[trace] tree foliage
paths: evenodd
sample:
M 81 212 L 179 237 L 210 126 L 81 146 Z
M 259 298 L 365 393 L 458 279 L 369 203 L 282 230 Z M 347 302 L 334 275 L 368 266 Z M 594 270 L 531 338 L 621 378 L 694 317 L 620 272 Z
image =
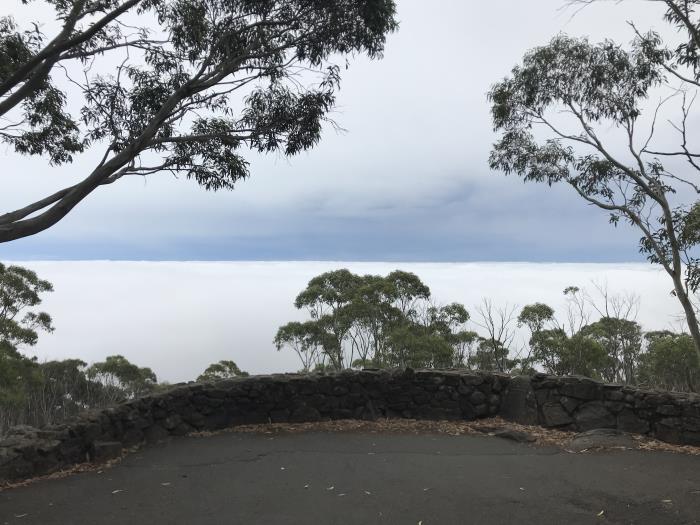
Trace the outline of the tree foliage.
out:
M 648 346 L 646 352 L 640 356 L 638 377 L 641 384 L 668 390 L 676 390 L 696 392 L 700 391 L 700 360 L 694 350 L 692 338 L 686 334 L 678 334 L 667 331 L 649 332 L 644 336 Z
M 0 352 L 10 354 L 16 354 L 19 347 L 36 345 L 38 338 L 37 330 L 54 331 L 50 315 L 44 312 L 38 312 L 28 310 L 42 303 L 40 294 L 53 291 L 53 287 L 50 282 L 40 279 L 35 272 L 26 268 L 14 265 L 7 266 L 0 263 Z
M 667 49 L 658 34 L 638 32 L 630 48 L 626 49 L 611 41 L 594 44 L 585 39 L 558 35 L 547 45 L 530 50 L 509 76 L 493 86 L 489 94 L 493 124 L 500 136 L 491 153 L 490 164 L 493 169 L 515 174 L 527 181 L 549 184 L 566 183 L 585 201 L 609 213 L 612 224 L 625 220 L 640 232 L 640 250 L 652 263 L 660 265 L 672 279 L 674 292 L 682 306 L 700 356 L 700 331 L 691 298 L 700 283 L 698 259 L 697 205 L 700 188 L 695 179 L 700 171 L 699 153 L 693 150 L 687 124 L 693 100 L 688 90 L 700 86 L 700 73 L 695 52 L 699 26 L 695 14 L 697 2 L 669 0 L 667 20 L 675 24 L 689 39 L 674 49 Z M 679 136 L 678 148 L 665 150 L 655 144 L 655 136 L 664 105 L 679 101 L 681 120 L 671 124 Z M 669 79 L 683 83 L 682 89 L 675 88 L 654 107 L 649 107 L 648 97 L 669 87 Z M 672 161 L 679 158 L 687 161 L 682 167 Z
M 190 179 L 207 190 L 230 189 L 249 174 L 245 151 L 275 152 L 290 156 L 313 147 L 320 139 L 322 128 L 333 108 L 341 74 L 334 60 L 359 54 L 381 58 L 387 34 L 397 29 L 394 0 L 47 0 L 62 28 L 52 37 L 42 34 L 39 24 L 21 29 L 11 17 L 0 18 L 0 115 L 7 123 L 0 128 L 0 138 L 22 155 L 46 155 L 52 164 L 67 164 L 86 149 L 101 151 L 102 159 L 78 182 L 34 203 L 0 216 L 0 243 L 40 232 L 59 221 L 97 187 L 115 182 L 125 176 L 167 172 Z M 75 74 L 78 67 L 86 71 Z
M 300 309 L 306 309 L 311 319 L 304 322 L 293 321 L 279 328 L 273 342 L 277 349 L 291 348 L 301 360 L 302 371 L 321 370 L 340 370 L 350 367 L 464 367 L 472 357 L 478 336 L 465 328 L 470 316 L 465 307 L 457 302 L 439 307 L 430 302 L 430 289 L 413 273 L 397 270 L 385 276 L 369 275 L 359 276 L 343 268 L 322 274 L 313 278 L 295 300 L 295 306 Z
M 228 360 L 222 360 L 208 366 L 202 374 L 197 379 L 198 382 L 223 380 L 224 379 L 230 379 L 238 377 L 246 377 L 250 374 L 244 371 L 241 371 L 234 361 Z
M 107 356 L 106 361 L 94 363 L 87 369 L 86 374 L 89 379 L 102 385 L 108 391 L 113 392 L 116 400 L 123 397 L 134 398 L 152 391 L 157 383 L 156 374 L 148 367 L 139 367 L 120 355 Z

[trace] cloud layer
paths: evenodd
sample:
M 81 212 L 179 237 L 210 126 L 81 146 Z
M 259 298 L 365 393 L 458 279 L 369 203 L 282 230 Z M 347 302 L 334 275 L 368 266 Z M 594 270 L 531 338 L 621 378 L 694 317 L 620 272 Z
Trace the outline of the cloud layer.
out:
M 193 379 L 210 363 L 223 359 L 234 359 L 242 369 L 255 373 L 296 371 L 300 366 L 292 352 L 277 352 L 271 343 L 277 328 L 288 321 L 305 318 L 305 314 L 294 309 L 293 300 L 311 278 L 325 271 L 345 267 L 356 273 L 386 274 L 396 268 L 416 272 L 431 289 L 436 303 L 463 302 L 474 316 L 474 306 L 484 298 L 491 298 L 496 305 L 524 305 L 538 301 L 550 304 L 560 314 L 564 313 L 563 289 L 570 285 L 591 288 L 593 281 L 607 284 L 612 293 L 634 292 L 640 296 L 641 304 L 638 320 L 645 329 L 677 328 L 678 306 L 669 293 L 670 283 L 664 274 L 646 264 L 420 263 L 286 262 L 174 262 L 37 261 L 24 263 L 55 284 L 55 292 L 47 296 L 41 307 L 54 316 L 56 332 L 41 336 L 38 346 L 28 352 L 42 360 L 75 357 L 91 362 L 119 353 L 142 366 L 150 366 L 162 380 L 177 381 Z

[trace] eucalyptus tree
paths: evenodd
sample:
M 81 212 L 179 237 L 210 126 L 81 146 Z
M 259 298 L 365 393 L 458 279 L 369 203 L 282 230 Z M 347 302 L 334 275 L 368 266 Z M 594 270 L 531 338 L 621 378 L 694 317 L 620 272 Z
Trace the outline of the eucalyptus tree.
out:
M 353 366 L 376 366 L 385 360 L 387 349 L 387 336 L 390 328 L 403 320 L 403 312 L 393 304 L 396 294 L 395 287 L 384 277 L 373 275 L 366 275 L 361 277 L 353 294 L 352 300 L 345 308 L 345 313 L 352 322 L 348 335 L 351 347 L 351 356 L 350 361 Z
M 700 184 L 698 180 L 700 152 L 696 151 L 688 125 L 694 98 L 690 90 L 700 86 L 700 72 L 697 51 L 698 23 L 694 11 L 698 1 L 667 0 L 667 20 L 677 25 L 686 41 L 673 49 L 666 49 L 658 34 L 637 32 L 629 51 L 610 41 L 594 44 L 585 39 L 558 35 L 547 45 L 530 50 L 506 78 L 494 85 L 489 94 L 494 127 L 500 134 L 490 156 L 491 167 L 509 174 L 513 173 L 528 181 L 552 184 L 566 183 L 586 202 L 608 213 L 613 225 L 625 220 L 641 234 L 639 249 L 652 263 L 660 265 L 672 280 L 674 293 L 683 309 L 697 351 L 700 356 L 700 330 L 692 298 L 700 283 L 697 247 L 700 236 Z M 680 118 L 671 124 L 678 134 L 677 147 L 664 148 L 657 136 L 665 106 L 678 102 Z M 657 105 L 648 105 L 648 97 L 669 89 Z M 681 83 L 680 87 L 669 87 L 669 81 Z
M 218 362 L 210 364 L 197 379 L 198 382 L 213 381 L 236 378 L 237 377 L 245 377 L 249 376 L 248 372 L 242 371 L 234 361 L 230 360 L 222 360 Z
M 38 340 L 38 330 L 49 332 L 54 330 L 51 317 L 48 313 L 30 310 L 41 304 L 42 300 L 41 294 L 53 291 L 53 287 L 51 283 L 38 277 L 37 273 L 29 269 L 15 265 L 6 266 L 0 262 L 0 354 L 18 355 L 18 348 L 25 346 L 34 346 Z
M 308 310 L 311 319 L 304 322 L 294 321 L 279 327 L 273 341 L 277 349 L 288 347 L 296 352 L 302 363 L 302 370 L 340 370 L 347 367 L 391 367 L 400 366 L 423 367 L 443 367 L 466 366 L 478 339 L 477 334 L 465 328 L 470 316 L 464 306 L 458 303 L 437 307 L 430 303 L 430 289 L 413 273 L 397 270 L 385 276 L 371 275 L 357 275 L 344 268 L 324 273 L 311 279 L 304 290 L 296 297 L 295 307 Z
M 302 365 L 301 372 L 308 372 L 314 369 L 314 367 L 320 363 L 319 359 L 321 350 L 318 326 L 314 321 L 299 322 L 294 321 L 281 326 L 278 330 L 273 340 L 274 345 L 278 351 L 285 347 L 291 348 L 300 360 Z
M 452 347 L 452 360 L 451 367 L 459 368 L 468 367 L 474 355 L 475 347 L 479 340 L 479 335 L 475 332 L 467 329 L 467 323 L 470 319 L 470 315 L 463 304 L 457 303 L 452 303 L 438 308 L 434 306 L 428 309 L 428 328 L 436 335 Z
M 306 308 L 315 324 L 315 340 L 329 359 L 331 367 L 337 370 L 341 370 L 347 365 L 344 353 L 343 343 L 353 324 L 351 313 L 348 308 L 352 302 L 358 287 L 361 283 L 361 277 L 356 275 L 345 269 L 341 269 L 324 273 L 311 279 L 304 290 L 297 295 L 294 305 L 298 309 Z
M 417 306 L 421 301 L 426 301 L 430 299 L 431 293 L 429 287 L 423 283 L 419 277 L 413 273 L 400 270 L 396 270 L 388 274 L 384 279 L 389 287 L 389 297 L 392 301 L 395 307 L 407 318 L 414 318 L 418 315 Z
M 637 370 L 640 355 L 642 351 L 642 331 L 640 326 L 637 322 L 625 319 L 610 317 L 604 317 L 599 320 L 584 327 L 579 334 L 596 342 L 604 349 L 606 357 L 606 366 L 601 369 L 601 375 L 604 380 L 611 382 L 623 382 L 629 384 L 636 384 Z
M 55 35 L 44 35 L 39 22 L 20 28 L 11 16 L 0 18 L 0 139 L 21 154 L 46 156 L 51 165 L 70 163 L 87 149 L 99 152 L 100 160 L 81 175 L 81 181 L 0 216 L 0 243 L 35 234 L 53 226 L 96 189 L 126 177 L 168 173 L 190 179 L 207 190 L 232 189 L 236 182 L 250 175 L 245 150 L 293 155 L 315 146 L 335 104 L 341 69 L 335 62 L 363 53 L 373 59 L 382 56 L 387 34 L 397 29 L 394 0 L 46 0 L 41 6 L 52 8 L 59 27 Z M 35 0 L 16 0 L 23 5 Z
M 107 400 L 113 402 L 134 398 L 140 396 L 153 390 L 157 383 L 156 375 L 150 368 L 142 367 L 132 363 L 123 356 L 119 355 L 107 356 L 105 361 L 92 364 L 85 372 L 89 380 L 100 383 L 102 387 L 102 391 Z
M 668 390 L 676 390 L 694 392 L 700 391 L 700 359 L 694 351 L 692 338 L 685 334 L 678 334 L 667 331 L 657 331 L 644 334 L 647 345 L 646 351 L 640 355 L 638 374 L 639 383 L 646 386 Z
M 530 330 L 529 351 L 527 356 L 521 359 L 521 369 L 524 371 L 532 371 L 532 365 L 536 360 L 533 355 L 534 343 L 538 335 L 544 330 L 547 325 L 551 325 L 555 323 L 554 314 L 554 309 L 543 303 L 533 303 L 535 304 L 526 305 L 521 311 L 517 318 L 517 323 L 519 327 L 525 326 Z

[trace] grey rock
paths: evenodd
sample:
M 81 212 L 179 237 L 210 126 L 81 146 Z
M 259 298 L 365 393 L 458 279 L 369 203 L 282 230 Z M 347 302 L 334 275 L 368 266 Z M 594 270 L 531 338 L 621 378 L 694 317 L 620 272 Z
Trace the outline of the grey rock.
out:
M 583 400 L 594 400 L 598 398 L 598 384 L 592 380 L 585 378 L 571 378 L 559 388 L 561 392 L 565 396 Z
M 507 386 L 501 400 L 500 407 L 500 414 L 504 419 L 522 424 L 528 424 L 532 425 L 538 423 L 537 409 L 537 405 L 531 381 L 528 376 L 519 376 L 512 379 Z
M 629 434 L 613 429 L 594 429 L 577 434 L 570 444 L 569 449 L 576 451 L 580 451 L 589 449 L 610 448 L 620 448 L 631 449 L 638 448 L 638 442 Z
M 506 429 L 494 432 L 494 436 L 501 438 L 510 440 L 522 443 L 530 443 L 536 441 L 536 438 L 530 434 L 525 432 L 514 430 Z
M 569 414 L 561 405 L 560 403 L 548 402 L 543 405 L 542 409 L 543 425 L 547 427 L 556 427 L 569 425 L 573 422 L 573 418 Z
M 162 424 L 165 429 L 171 430 L 177 427 L 182 421 L 182 419 L 179 414 L 172 414 L 165 419 Z
M 587 403 L 580 407 L 574 417 L 577 428 L 581 431 L 603 428 L 614 428 L 616 425 L 616 417 L 600 402 Z
M 565 409 L 569 414 L 573 413 L 580 404 L 580 401 L 563 395 L 560 399 L 560 403 Z
M 606 393 L 607 400 L 608 399 L 612 401 L 621 401 L 625 398 L 625 394 L 620 390 L 611 390 Z
M 114 441 L 106 442 L 97 441 L 92 444 L 90 455 L 91 461 L 100 462 L 106 461 L 117 458 L 121 455 L 123 448 L 122 443 Z
M 315 407 L 305 406 L 300 406 L 293 410 L 289 418 L 289 422 L 313 422 L 321 420 L 321 414 Z
M 657 407 L 656 412 L 661 415 L 666 416 L 677 416 L 681 414 L 681 409 L 679 406 L 668 404 L 664 404 Z
M 650 425 L 648 421 L 641 418 L 630 409 L 625 409 L 617 415 L 617 428 L 622 431 L 627 432 L 642 434 L 648 433 L 650 429 Z
M 675 417 L 663 418 L 655 424 L 653 430 L 653 435 L 660 440 L 676 444 L 682 444 L 682 419 Z
M 478 391 L 473 392 L 470 397 L 470 401 L 472 405 L 479 405 L 485 402 L 486 398 L 486 395 L 480 391 L 476 390 Z
M 168 430 L 157 424 L 155 424 L 144 430 L 144 434 L 145 438 L 148 443 L 156 443 L 164 440 L 168 438 L 170 434 Z

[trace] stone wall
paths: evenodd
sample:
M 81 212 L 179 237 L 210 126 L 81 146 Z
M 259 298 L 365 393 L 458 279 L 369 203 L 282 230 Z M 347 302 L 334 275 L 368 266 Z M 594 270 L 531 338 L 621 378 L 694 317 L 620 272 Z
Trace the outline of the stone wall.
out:
M 554 377 L 537 373 L 533 378 L 524 376 L 512 378 L 499 412 L 504 418 L 517 422 L 578 431 L 584 431 L 596 428 L 610 428 L 632 433 L 643 434 L 671 443 L 700 446 L 700 396 L 696 394 L 676 393 L 645 390 L 623 385 L 602 383 L 580 377 Z
M 514 421 L 568 429 L 613 428 L 651 435 L 670 442 L 700 445 L 700 396 L 641 391 L 619 385 L 602 384 L 583 378 L 557 378 L 541 375 L 511 378 L 503 375 L 465 371 L 397 370 L 348 372 L 331 375 L 288 375 L 258 376 L 205 384 L 181 385 L 167 392 L 130 401 L 114 408 L 84 415 L 70 423 L 43 428 L 16 427 L 0 443 L 0 483 L 51 473 L 85 461 L 101 461 L 118 456 L 124 448 L 202 430 L 214 430 L 241 424 L 276 422 L 304 422 L 334 419 L 357 419 L 400 418 L 470 420 L 498 415 Z

